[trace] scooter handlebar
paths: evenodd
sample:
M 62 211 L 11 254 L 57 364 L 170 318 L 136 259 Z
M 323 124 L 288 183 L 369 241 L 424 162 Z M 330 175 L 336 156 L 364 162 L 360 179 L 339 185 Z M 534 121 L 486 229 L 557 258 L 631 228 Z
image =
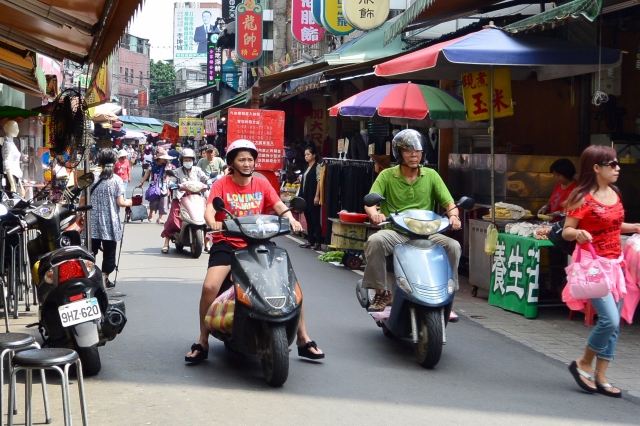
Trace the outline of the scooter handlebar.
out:
M 84 206 L 79 206 L 74 210 L 79 211 L 85 211 L 92 210 L 92 205 L 86 205 Z

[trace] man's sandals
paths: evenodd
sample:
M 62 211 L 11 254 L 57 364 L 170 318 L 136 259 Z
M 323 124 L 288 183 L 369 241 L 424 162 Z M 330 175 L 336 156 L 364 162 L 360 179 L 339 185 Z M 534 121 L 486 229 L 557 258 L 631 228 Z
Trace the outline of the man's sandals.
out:
M 192 364 L 198 364 L 207 359 L 208 357 L 208 350 L 205 350 L 201 344 L 195 343 L 191 345 L 191 352 L 198 351 L 198 354 L 194 356 L 185 356 L 185 362 Z
M 309 341 L 303 346 L 298 346 L 298 356 L 314 360 L 317 360 L 325 358 L 325 353 L 314 353 L 311 348 L 318 350 L 318 347 L 315 341 Z

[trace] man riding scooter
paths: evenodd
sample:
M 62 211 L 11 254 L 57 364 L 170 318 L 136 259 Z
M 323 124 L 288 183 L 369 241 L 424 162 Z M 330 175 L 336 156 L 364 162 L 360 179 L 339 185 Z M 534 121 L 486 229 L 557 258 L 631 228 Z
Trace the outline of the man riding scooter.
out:
M 180 155 L 180 168 L 173 171 L 175 180 L 178 185 L 187 181 L 207 183 L 208 179 L 207 175 L 198 167 L 194 165 L 196 157 L 195 152 L 191 149 L 184 149 Z M 165 238 L 164 245 L 162 249 L 162 253 L 168 253 L 170 240 L 176 233 L 180 232 L 182 222 L 180 218 L 180 199 L 185 193 L 174 188 L 173 197 L 168 217 L 165 223 L 161 236 Z
M 251 141 L 241 139 L 233 142 L 228 147 L 226 159 L 230 173 L 215 182 L 211 189 L 206 208 L 205 219 L 213 231 L 220 231 L 226 215 L 223 211 L 216 212 L 212 205 L 213 198 L 218 197 L 224 200 L 226 209 L 237 217 L 261 214 L 266 214 L 271 210 L 288 218 L 292 230 L 299 233 L 301 226 L 290 212 L 285 212 L 287 207 L 267 180 L 253 176 L 256 161 L 258 157 L 258 150 Z M 240 238 L 226 236 L 220 233 L 214 233 L 214 242 L 210 249 L 207 273 L 204 280 L 199 306 L 199 317 L 200 333 L 197 342 L 192 345 L 190 351 L 185 357 L 185 362 L 196 364 L 208 359 L 209 346 L 208 342 L 209 332 L 205 324 L 205 317 L 208 309 L 216 298 L 225 279 L 231 271 L 231 260 L 233 251 L 247 246 L 246 242 Z M 304 299 L 297 334 L 298 355 L 315 360 L 325 358 L 324 354 L 307 334 L 305 324 Z
M 371 189 L 370 193 L 378 193 L 387 199 L 389 203 L 383 203 L 378 211 L 376 207 L 365 207 L 365 211 L 369 215 L 371 224 L 375 226 L 385 221 L 391 212 L 389 202 L 400 212 L 411 209 L 434 210 L 437 203 L 447 210 L 452 230 L 459 230 L 461 226 L 458 210 L 446 186 L 436 171 L 422 166 L 423 148 L 426 142 L 422 134 L 412 129 L 407 129 L 398 133 L 392 140 L 392 152 L 400 165 L 381 171 Z M 364 247 L 367 262 L 361 287 L 376 290 L 376 295 L 368 311 L 382 311 L 392 303 L 392 296 L 396 283 L 387 279 L 386 257 L 392 254 L 395 246 L 408 241 L 409 237 L 390 229 L 383 229 L 370 236 Z M 445 249 L 452 269 L 455 283 L 458 289 L 458 266 L 461 253 L 460 244 L 455 240 L 440 234 L 434 234 L 428 238 Z M 455 322 L 459 319 L 452 310 L 449 322 Z

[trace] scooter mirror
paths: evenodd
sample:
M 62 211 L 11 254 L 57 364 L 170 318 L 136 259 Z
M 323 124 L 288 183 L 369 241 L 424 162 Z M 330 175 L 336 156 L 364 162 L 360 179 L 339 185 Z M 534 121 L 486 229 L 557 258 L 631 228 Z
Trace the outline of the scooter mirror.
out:
M 177 177 L 175 171 L 170 169 L 171 170 L 165 170 L 166 175 L 170 176 L 171 177 Z
M 458 207 L 459 207 L 466 210 L 471 210 L 475 206 L 475 202 L 472 198 L 464 196 L 460 198 L 460 200 L 456 203 Z
M 84 174 L 78 178 L 77 186 L 79 189 L 83 189 L 87 188 L 93 184 L 94 180 L 95 177 L 93 173 L 87 173 L 85 174 Z
M 225 205 L 223 199 L 219 197 L 215 197 L 212 203 L 215 210 L 219 212 L 224 211 Z
M 306 208 L 306 202 L 303 198 L 299 197 L 294 197 L 290 202 L 290 206 L 291 210 L 293 210 L 297 212 L 303 212 Z
M 365 206 L 370 207 L 376 206 L 377 205 L 386 200 L 384 197 L 377 193 L 369 193 L 371 194 L 367 194 L 364 198 L 364 202 Z

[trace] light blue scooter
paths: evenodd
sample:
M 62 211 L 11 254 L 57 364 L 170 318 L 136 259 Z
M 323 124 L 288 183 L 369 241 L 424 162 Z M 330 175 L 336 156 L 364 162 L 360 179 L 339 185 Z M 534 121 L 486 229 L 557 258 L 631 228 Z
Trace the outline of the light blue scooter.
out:
M 384 312 L 370 312 L 387 337 L 412 338 L 417 359 L 423 367 L 432 368 L 439 362 L 446 339 L 445 328 L 448 322 L 455 293 L 455 284 L 451 267 L 445 249 L 427 238 L 431 235 L 443 232 L 450 226 L 448 218 L 430 211 L 420 210 L 407 210 L 400 213 L 389 203 L 390 207 L 395 210 L 387 219 L 396 230 L 403 231 L 409 235 L 410 240 L 396 246 L 392 255 L 394 276 L 397 284 L 391 307 L 387 307 Z M 356 294 L 361 305 L 365 309 L 369 307 L 375 292 L 362 287 L 362 279 L 356 285 Z M 365 206 L 372 207 L 387 201 L 380 194 L 372 193 L 364 197 Z M 456 206 L 470 211 L 474 206 L 474 200 L 463 196 Z

